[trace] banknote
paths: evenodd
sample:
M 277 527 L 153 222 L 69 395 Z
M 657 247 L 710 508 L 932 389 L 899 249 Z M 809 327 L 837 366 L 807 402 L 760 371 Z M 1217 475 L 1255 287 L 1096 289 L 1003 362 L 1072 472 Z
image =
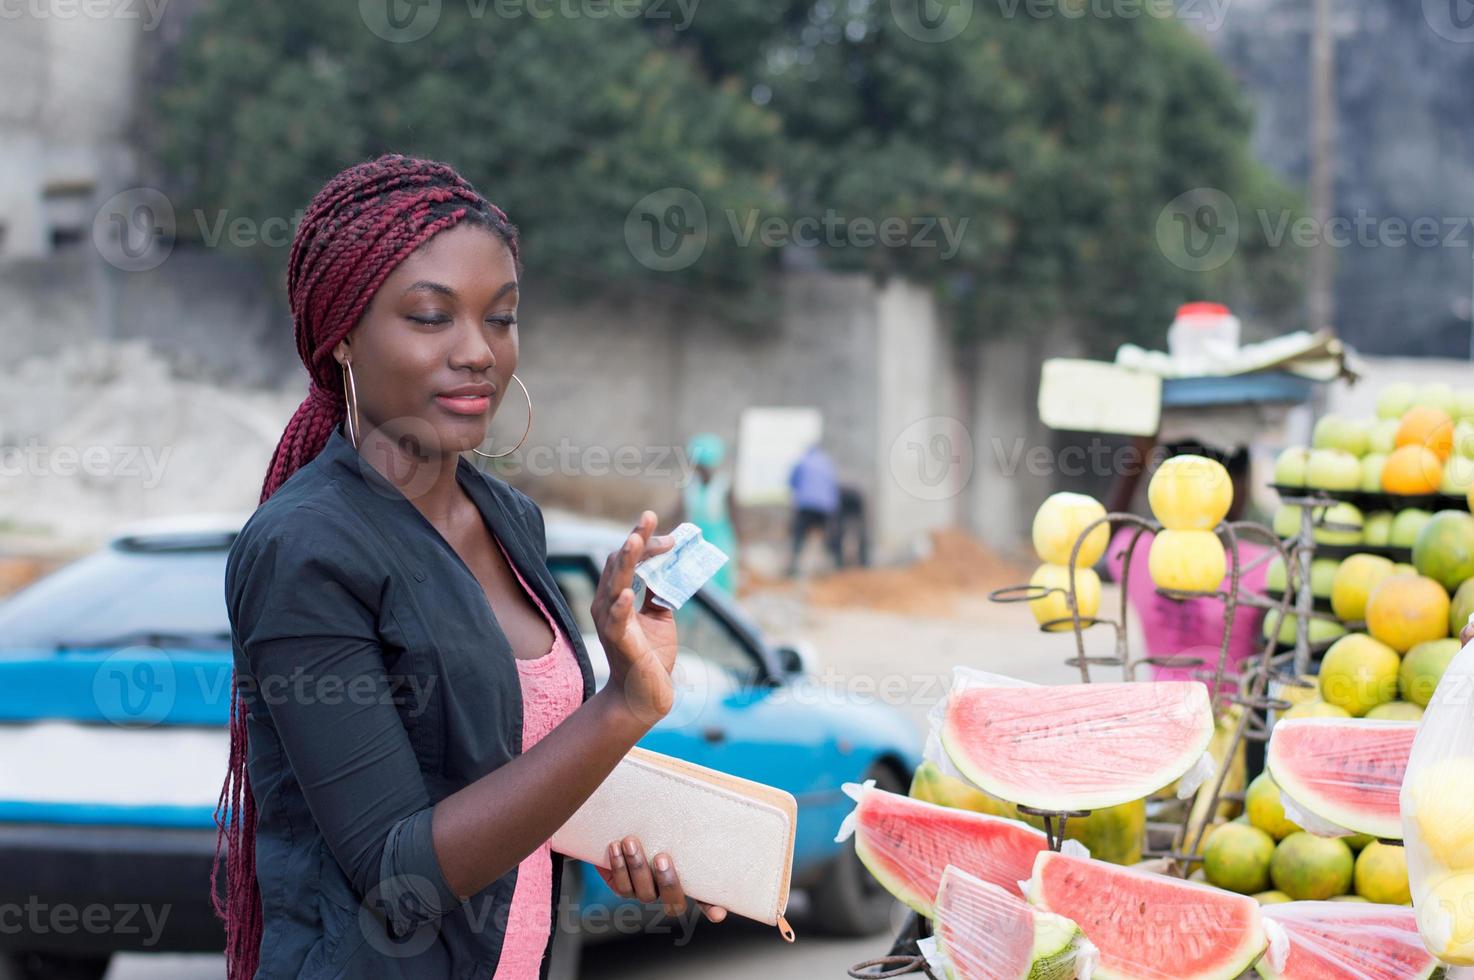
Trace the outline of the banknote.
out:
M 677 526 L 671 533 L 675 540 L 674 545 L 668 552 L 640 561 L 633 570 L 651 594 L 653 603 L 672 610 L 679 609 L 697 590 L 729 560 L 726 554 L 704 539 L 699 528 L 694 524 L 687 522 Z

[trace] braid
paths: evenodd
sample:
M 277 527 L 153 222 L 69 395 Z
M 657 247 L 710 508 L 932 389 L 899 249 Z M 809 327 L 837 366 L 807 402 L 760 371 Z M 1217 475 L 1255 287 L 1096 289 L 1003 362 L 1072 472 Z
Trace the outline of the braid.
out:
M 288 422 L 270 461 L 259 500 L 264 503 L 293 473 L 318 455 L 346 413 L 339 367 L 331 352 L 358 322 L 380 286 L 397 265 L 437 233 L 463 222 L 487 228 L 504 240 L 520 275 L 518 231 L 501 210 L 483 198 L 460 174 L 445 164 L 391 153 L 346 169 L 330 180 L 312 200 L 296 232 L 288 257 L 287 288 L 298 352 L 309 373 L 309 393 Z M 213 908 L 226 927 L 227 980 L 245 980 L 257 972 L 263 926 L 259 886 L 255 872 L 256 812 L 248 777 L 248 714 L 233 676 L 228 769 L 215 814 L 217 827 L 216 860 L 210 876 Z M 216 884 L 222 842 L 227 842 L 226 897 L 222 903 Z

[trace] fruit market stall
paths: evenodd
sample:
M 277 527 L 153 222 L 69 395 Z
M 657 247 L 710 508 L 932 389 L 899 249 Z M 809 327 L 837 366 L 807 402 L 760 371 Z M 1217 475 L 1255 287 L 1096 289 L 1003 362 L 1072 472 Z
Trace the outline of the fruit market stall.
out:
M 1220 463 L 1203 456 L 1177 455 L 1156 468 L 1147 490 L 1153 519 L 1112 511 L 1082 494 L 1055 494 L 1039 510 L 1032 535 L 1041 563 L 1028 584 L 997 591 L 995 599 L 1028 602 L 1042 630 L 1059 633 L 1081 683 L 1043 687 L 960 669 L 933 720 L 932 740 L 908 796 L 852 786 L 858 805 L 844 827 L 866 867 L 911 911 L 887 956 L 851 968 L 854 977 L 898 976 L 908 972 L 954 978 L 1105 976 L 1141 980 L 1220 978 L 1466 978 L 1474 964 L 1474 743 L 1416 769 L 1414 743 L 1436 711 L 1468 716 L 1468 700 L 1440 682 L 1461 650 L 1456 635 L 1474 611 L 1474 516 L 1447 471 L 1474 456 L 1474 416 L 1453 415 L 1436 388 L 1387 399 L 1381 422 L 1320 422 L 1311 445 L 1282 455 L 1275 482 L 1283 500 L 1272 526 L 1228 520 L 1233 487 Z M 1096 566 L 1111 549 L 1126 568 L 1143 563 L 1162 601 L 1220 605 L 1222 632 L 1180 656 L 1141 656 L 1127 625 L 1125 589 L 1119 618 L 1104 612 Z M 1253 657 L 1229 658 L 1234 620 L 1247 609 L 1262 612 L 1265 626 Z M 1083 633 L 1114 632 L 1114 654 L 1086 656 Z M 1433 871 L 1409 875 L 1405 828 Z M 1249 770 L 1244 749 L 1265 743 L 1263 772 Z M 1247 559 L 1238 544 L 1253 539 L 1264 548 Z M 1388 516 L 1369 540 L 1367 514 Z M 1459 430 L 1469 435 L 1468 457 L 1459 451 Z M 1263 588 L 1248 585 L 1260 565 Z

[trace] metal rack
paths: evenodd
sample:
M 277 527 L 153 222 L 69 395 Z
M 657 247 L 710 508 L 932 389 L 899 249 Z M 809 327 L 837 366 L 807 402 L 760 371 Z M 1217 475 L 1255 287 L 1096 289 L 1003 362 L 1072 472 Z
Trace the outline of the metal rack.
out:
M 1043 632 L 1072 632 L 1076 654 L 1064 662 L 1079 671 L 1082 683 L 1093 683 L 1092 669 L 1120 668 L 1122 680 L 1135 682 L 1138 665 L 1192 669 L 1210 688 L 1216 723 L 1238 707 L 1238 718 L 1223 758 L 1232 760 L 1246 741 L 1267 742 L 1270 736 L 1270 713 L 1288 710 L 1292 702 L 1269 695 L 1271 683 L 1302 687 L 1311 661 L 1310 622 L 1334 617 L 1315 609 L 1310 573 L 1318 531 L 1347 530 L 1346 526 L 1324 521 L 1325 511 L 1339 501 L 1329 496 L 1312 493 L 1302 496 L 1284 496 L 1283 503 L 1300 505 L 1300 526 L 1296 537 L 1284 541 L 1270 528 L 1252 521 L 1225 522 L 1217 529 L 1227 541 L 1229 583 L 1227 589 L 1193 592 L 1157 589 L 1158 594 L 1175 601 L 1212 600 L 1224 602 L 1224 625 L 1216 660 L 1210 665 L 1204 658 L 1188 655 L 1134 657 L 1129 633 L 1127 589 L 1121 588 L 1119 619 L 1081 616 L 1077 596 L 1077 557 L 1086 538 L 1103 524 L 1113 532 L 1124 526 L 1133 530 L 1121 549 L 1123 585 L 1128 580 L 1133 557 L 1146 532 L 1160 533 L 1160 523 L 1127 513 L 1109 513 L 1083 528 L 1072 548 L 1066 589 L 1024 584 L 997 589 L 988 598 L 998 602 L 1031 602 L 1056 594 L 1063 595 L 1071 615 L 1039 623 Z M 1225 763 L 1191 800 L 1150 798 L 1161 809 L 1181 809 L 1177 820 L 1148 823 L 1148 830 L 1171 833 L 1171 845 L 1165 850 L 1143 849 L 1143 856 L 1167 860 L 1169 872 L 1185 878 L 1200 861 L 1202 840 L 1224 801 L 1243 801 L 1243 792 L 1224 789 L 1231 766 Z M 853 965 L 847 973 L 858 980 L 872 980 L 918 973 L 934 978 L 915 943 L 931 933 L 930 921 L 911 910 L 887 955 Z M 1260 653 L 1241 674 L 1228 670 L 1229 644 L 1238 610 L 1244 607 L 1266 609 L 1267 627 Z M 1277 556 L 1284 561 L 1287 575 L 1286 591 L 1277 599 L 1244 590 L 1244 575 Z M 1068 819 L 1088 816 L 1091 811 L 1048 811 L 1019 806 L 1019 811 L 1042 819 L 1051 851 L 1061 849 Z M 1102 624 L 1115 629 L 1113 654 L 1086 654 L 1084 631 Z M 1240 540 L 1259 539 L 1270 547 L 1265 554 L 1243 564 L 1238 546 Z M 1287 616 L 1296 619 L 1295 642 L 1289 650 L 1280 651 L 1279 636 Z M 1200 821 L 1192 821 L 1200 794 L 1210 794 Z

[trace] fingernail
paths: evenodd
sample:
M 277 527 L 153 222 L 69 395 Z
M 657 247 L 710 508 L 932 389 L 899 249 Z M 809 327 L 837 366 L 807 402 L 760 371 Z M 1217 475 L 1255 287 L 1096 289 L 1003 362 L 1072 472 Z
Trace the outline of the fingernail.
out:
M 669 870 L 670 864 L 669 858 L 666 855 L 662 854 L 657 856 L 654 860 L 655 867 L 662 872 Z

